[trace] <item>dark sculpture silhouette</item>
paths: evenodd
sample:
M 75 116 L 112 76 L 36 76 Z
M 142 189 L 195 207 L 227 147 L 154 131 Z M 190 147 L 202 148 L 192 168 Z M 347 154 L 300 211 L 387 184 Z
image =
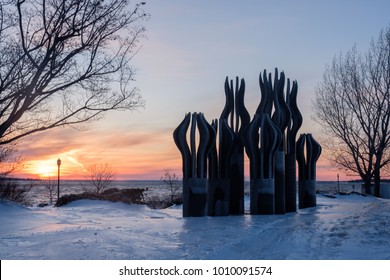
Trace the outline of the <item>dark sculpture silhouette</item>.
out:
M 289 108 L 291 113 L 291 117 L 290 122 L 287 128 L 286 144 L 285 169 L 285 192 L 286 196 L 285 201 L 285 208 L 286 212 L 296 212 L 297 208 L 296 197 L 296 189 L 297 191 L 296 182 L 296 138 L 298 131 L 302 124 L 303 120 L 302 116 L 297 106 L 297 100 L 298 86 L 297 81 L 293 81 L 292 87 L 290 92 L 290 80 L 287 78 L 286 102 Z
M 299 193 L 299 209 L 316 206 L 316 163 L 321 153 L 321 147 L 314 139 L 311 134 L 301 134 L 296 144 L 297 148 L 297 157 L 299 173 L 298 179 Z
M 316 164 L 321 152 L 321 147 L 310 134 L 304 134 L 296 141 L 298 131 L 302 124 L 302 117 L 297 106 L 298 83 L 294 80 L 290 88 L 290 80 L 287 78 L 286 95 L 284 90 L 286 82 L 285 74 L 275 69 L 275 75 L 272 83 L 272 76 L 265 71 L 259 77 L 261 99 L 252 122 L 244 104 L 245 81 L 236 77 L 235 86 L 227 77 L 225 81 L 225 91 L 226 101 L 219 120 L 213 120 L 210 125 L 201 113 L 186 114 L 184 119 L 175 130 L 173 134 L 175 142 L 182 155 L 183 167 L 183 216 L 201 216 L 205 215 L 214 216 L 244 214 L 244 147 L 250 162 L 250 214 L 279 214 L 296 211 L 296 159 L 299 166 L 299 208 L 315 206 L 316 202 L 315 194 Z M 189 135 L 187 134 L 191 123 Z M 198 129 L 199 135 L 195 135 Z
M 275 214 L 275 172 L 274 168 L 275 164 L 275 155 L 282 141 L 282 135 L 280 131 L 272 121 L 268 114 L 256 114 L 246 131 L 244 139 L 247 154 L 250 160 L 250 214 Z
M 285 100 L 284 95 L 285 76 L 282 71 L 279 76 L 277 68 L 275 69 L 274 82 L 272 86 L 272 77 L 270 73 L 268 79 L 266 71 L 263 72 L 263 77 L 259 75 L 259 81 L 261 92 L 261 102 L 256 112 L 259 114 L 263 113 L 271 116 L 272 106 L 274 109 L 272 116 L 272 120 L 281 133 L 281 140 L 275 154 L 275 213 L 280 214 L 286 213 L 285 212 L 285 148 L 286 144 L 285 131 L 290 122 L 291 114 L 288 106 Z
M 235 136 L 233 131 L 228 125 L 226 119 L 221 119 L 219 123 L 216 119 L 212 123 L 213 129 L 217 132 L 218 138 L 218 149 L 216 140 L 213 144 L 209 156 L 209 177 L 207 197 L 208 199 L 208 207 L 207 214 L 210 216 L 215 216 L 230 215 L 230 186 L 231 188 L 229 173 L 231 157 L 234 145 Z
M 174 140 L 182 155 L 183 165 L 183 216 L 202 216 L 206 215 L 206 209 L 207 177 L 207 157 L 215 140 L 215 131 L 205 119 L 202 113 L 193 113 L 191 118 L 191 114 L 187 114 L 184 119 L 176 129 L 173 134 Z M 190 136 L 190 148 L 187 142 L 187 131 L 191 121 Z M 198 149 L 196 149 L 196 128 L 198 128 L 199 134 L 199 140 Z
M 225 93 L 226 99 L 225 106 L 220 117 L 221 121 L 225 120 L 233 132 L 234 137 L 233 146 L 228 163 L 228 175 L 230 182 L 229 214 L 244 214 L 244 147 L 242 141 L 243 132 L 250 121 L 250 116 L 244 105 L 245 83 L 244 79 L 241 79 L 241 83 L 239 83 L 239 78 L 236 77 L 235 89 L 233 86 L 233 81 L 231 80 L 229 85 L 229 80 L 226 76 L 225 85 Z

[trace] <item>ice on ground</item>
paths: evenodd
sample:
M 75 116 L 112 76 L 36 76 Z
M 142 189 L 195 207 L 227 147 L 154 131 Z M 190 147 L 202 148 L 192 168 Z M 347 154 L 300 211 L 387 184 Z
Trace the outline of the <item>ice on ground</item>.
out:
M 51 207 L 40 208 L 36 207 L 27 208 L 7 201 L 0 201 L 0 259 L 167 259 L 354 259 L 390 259 L 390 200 L 381 199 L 356 195 L 338 196 L 334 199 L 318 195 L 317 200 L 318 206 L 283 215 L 273 215 L 183 218 L 181 207 L 176 206 L 168 209 L 155 210 L 142 205 L 132 205 L 116 202 L 81 200 L 59 208 Z

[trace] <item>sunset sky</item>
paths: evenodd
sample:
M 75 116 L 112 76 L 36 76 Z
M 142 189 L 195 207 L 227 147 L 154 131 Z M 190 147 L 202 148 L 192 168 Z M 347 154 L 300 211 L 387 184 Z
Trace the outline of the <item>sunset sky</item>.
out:
M 252 116 L 260 100 L 258 74 L 265 69 L 272 72 L 277 68 L 299 84 L 298 105 L 304 117 L 304 123 L 299 133 L 312 133 L 317 140 L 321 138 L 321 129 L 311 118 L 315 88 L 321 80 L 326 64 L 330 63 L 335 55 L 349 50 L 356 44 L 358 51 L 366 51 L 372 38 L 376 39 L 381 29 L 390 25 L 390 4 L 388 0 L 360 1 L 346 0 L 310 1 L 273 1 L 251 0 L 238 1 L 218 0 L 208 1 L 146 0 L 145 10 L 152 15 L 146 23 L 148 38 L 141 43 L 142 47 L 134 59 L 133 64 L 138 70 L 134 85 L 139 88 L 146 102 L 145 108 L 134 112 L 110 112 L 102 119 L 77 130 L 69 127 L 57 129 L 34 135 L 23 141 L 19 147 L 26 164 L 16 175 L 22 177 L 56 176 L 57 169 L 56 162 L 59 157 L 62 161 L 61 172 L 64 179 L 83 179 L 89 166 L 96 163 L 106 163 L 112 166 L 116 174 L 116 179 L 160 179 L 165 168 L 170 168 L 181 177 L 181 156 L 173 141 L 172 133 L 187 112 L 204 112 L 206 119 L 210 121 L 219 116 L 224 105 L 224 81 L 227 75 L 232 79 L 238 76 L 246 81 L 245 104 Z M 318 163 L 317 180 L 335 180 L 338 171 L 330 169 L 329 163 L 322 156 Z M 350 179 L 341 172 L 340 179 Z

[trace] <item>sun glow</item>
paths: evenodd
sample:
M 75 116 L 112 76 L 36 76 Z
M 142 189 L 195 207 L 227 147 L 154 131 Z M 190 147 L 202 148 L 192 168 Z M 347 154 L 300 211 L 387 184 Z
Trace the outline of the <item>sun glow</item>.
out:
M 65 153 L 60 153 L 62 154 L 53 155 L 44 159 L 36 160 L 31 160 L 27 162 L 23 171 L 20 176 L 25 178 L 44 179 L 56 179 L 59 171 L 61 179 L 83 179 L 84 177 L 85 170 L 82 163 L 81 163 L 74 158 L 69 156 Z M 62 159 L 61 160 L 60 170 L 58 168 L 57 161 L 58 159 Z
M 36 163 L 36 165 L 32 167 L 32 173 L 33 173 L 40 177 L 38 178 L 44 179 L 54 177 L 56 176 L 57 172 L 56 166 L 54 166 L 51 162 L 51 164 L 44 162 L 38 162 L 40 163 Z

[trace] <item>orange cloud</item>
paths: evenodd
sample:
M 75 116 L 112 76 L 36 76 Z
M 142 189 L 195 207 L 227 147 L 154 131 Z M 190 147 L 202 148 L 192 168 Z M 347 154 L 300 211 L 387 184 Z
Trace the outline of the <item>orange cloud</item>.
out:
M 65 179 L 85 179 L 87 167 L 96 163 L 106 163 L 112 166 L 117 179 L 159 179 L 165 168 L 178 168 L 180 155 L 174 144 L 172 137 L 172 129 L 168 128 L 151 131 L 115 131 L 111 129 L 93 129 L 86 131 L 80 131 L 68 128 L 44 132 L 28 138 L 19 149 L 26 160 L 24 169 L 18 171 L 18 176 L 35 178 L 48 176 L 52 177 L 57 174 L 57 167 L 56 163 L 58 158 L 62 159 L 61 170 L 61 177 Z

